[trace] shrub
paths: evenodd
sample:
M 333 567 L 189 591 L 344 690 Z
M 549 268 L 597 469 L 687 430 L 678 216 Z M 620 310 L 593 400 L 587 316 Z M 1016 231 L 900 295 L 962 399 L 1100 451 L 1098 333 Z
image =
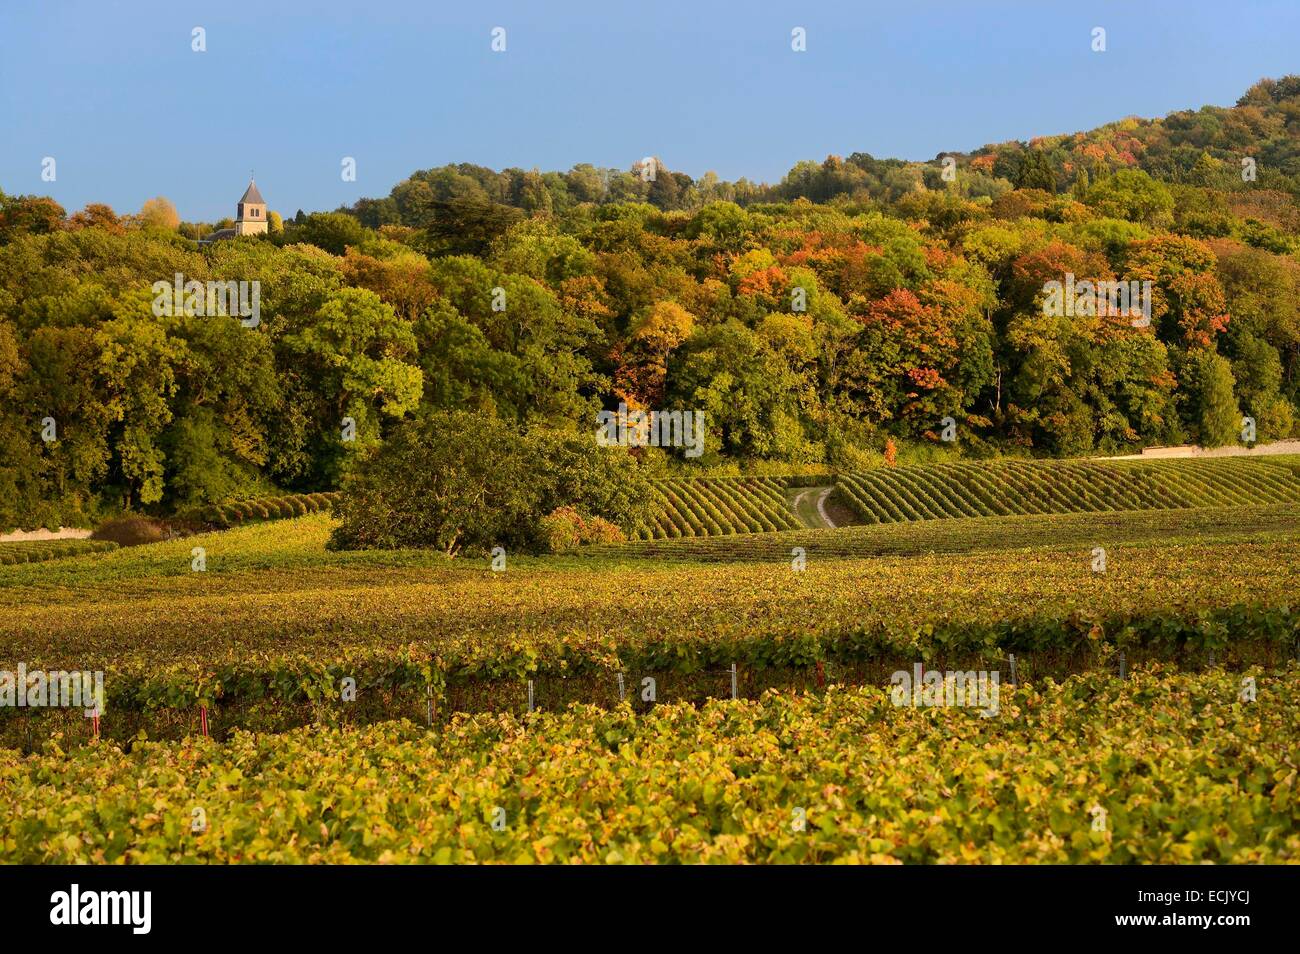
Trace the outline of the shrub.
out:
M 571 507 L 562 507 L 541 518 L 539 522 L 539 535 L 543 549 L 548 552 L 555 553 L 567 552 L 576 549 L 582 542 L 582 528 L 583 522 L 580 514 Z
M 616 524 L 599 517 L 585 517 L 573 507 L 566 506 L 557 508 L 539 520 L 539 537 L 543 551 L 554 553 L 569 552 L 584 544 L 624 542 L 628 537 Z
M 127 516 L 107 521 L 99 526 L 92 534 L 91 539 L 110 541 L 124 547 L 159 542 L 167 538 L 166 527 L 162 522 L 144 516 Z
M 620 448 L 601 448 L 587 434 L 535 428 L 522 433 L 502 420 L 470 413 L 437 411 L 409 421 L 353 469 L 344 495 L 335 507 L 342 521 L 328 544 L 335 549 L 396 548 L 433 548 L 453 556 L 466 548 L 481 552 L 499 544 L 512 551 L 535 552 L 545 549 L 549 533 L 564 533 L 554 526 L 543 531 L 541 519 L 566 505 L 633 530 L 650 520 L 650 487 L 633 457 Z
M 613 543 L 622 542 L 627 539 L 626 533 L 617 525 L 612 522 L 600 517 L 591 517 L 586 520 L 583 544 Z

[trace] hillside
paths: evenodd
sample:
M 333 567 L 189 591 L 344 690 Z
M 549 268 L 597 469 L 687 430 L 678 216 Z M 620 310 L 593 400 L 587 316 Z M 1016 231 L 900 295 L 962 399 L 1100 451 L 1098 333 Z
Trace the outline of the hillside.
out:
M 789 508 L 736 500 L 731 486 L 698 485 L 701 496 L 674 502 L 666 524 L 645 518 L 633 498 L 654 503 L 647 481 L 752 473 L 867 472 L 894 458 L 903 466 L 977 458 L 1118 455 L 1167 444 L 1247 445 L 1294 436 L 1300 416 L 1300 235 L 1294 189 L 1299 79 L 1257 83 L 1237 105 L 980 150 L 960 158 L 954 182 L 943 179 L 940 167 L 853 157 L 800 166 L 771 188 L 686 179 L 659 166 L 615 173 L 582 167 L 560 175 L 458 166 L 418 173 L 379 202 L 277 222 L 264 234 L 198 246 L 186 234 L 93 204 L 70 215 L 49 198 L 0 195 L 0 527 L 87 526 L 125 510 L 163 517 L 264 498 L 334 491 L 359 463 L 417 429 L 458 432 L 465 457 L 441 472 L 477 466 L 493 448 L 515 448 L 510 467 L 535 468 L 549 456 L 521 448 L 569 446 L 563 459 L 606 475 L 592 480 L 533 473 L 518 485 L 550 488 L 510 520 L 527 550 L 541 535 L 539 522 L 600 518 L 628 537 L 780 529 Z M 622 407 L 694 414 L 699 442 L 684 447 L 596 447 L 587 437 L 599 415 Z M 158 315 L 155 287 L 187 282 L 257 284 L 260 306 L 255 324 L 224 313 Z M 442 535 L 445 548 L 489 548 L 499 541 L 460 525 Z M 1243 182 L 1234 151 L 1259 157 L 1258 178 Z M 1112 301 L 1092 290 L 1122 287 L 1138 297 Z M 410 462 L 433 460 L 441 446 L 432 438 Z
M 1142 462 L 1016 462 L 953 464 L 930 468 L 904 468 L 845 475 L 836 486 L 865 523 L 1014 515 L 1176 509 L 1210 507 L 1300 504 L 1300 468 L 1280 457 L 1277 463 L 1229 458 L 1213 460 Z
M 1300 194 L 1300 74 L 1262 80 L 1246 91 L 1232 107 L 1204 106 L 1197 110 L 1178 111 L 1161 118 L 1147 119 L 1128 117 L 1090 131 L 1037 137 L 1028 142 L 1010 142 L 985 146 L 965 156 L 970 166 L 1017 182 L 1026 152 L 1043 153 L 1052 175 L 1049 186 L 1060 190 L 1075 184 L 1083 171 L 1095 178 L 1099 171 L 1138 168 L 1163 181 L 1243 191 L 1242 158 L 1251 157 L 1256 161 L 1258 188 Z
M 583 202 L 645 201 L 662 210 L 688 209 L 722 199 L 745 205 L 805 198 L 818 203 L 837 199 L 895 201 L 921 188 L 944 189 L 941 158 L 951 155 L 964 175 L 951 186 L 962 195 L 994 197 L 1013 187 L 1034 187 L 1056 192 L 1085 189 L 1090 182 L 1110 172 L 1136 168 L 1161 181 L 1234 192 L 1231 209 L 1293 232 L 1300 218 L 1292 201 L 1300 196 L 1300 74 L 1258 81 L 1229 108 L 1209 105 L 1156 118 L 1125 117 L 1089 131 L 1045 133 L 1030 140 L 990 144 L 972 150 L 957 143 L 928 163 L 875 157 L 863 152 L 796 164 L 779 184 L 719 180 L 712 172 L 698 179 L 660 165 L 653 182 L 645 180 L 640 167 L 613 169 L 580 164 L 567 172 L 509 169 L 499 171 L 464 163 L 416 171 L 384 197 L 362 199 L 348 210 L 368 225 L 398 224 L 454 234 L 451 225 L 468 206 L 491 203 L 504 207 L 497 215 L 508 221 L 512 210 L 561 212 Z M 1243 184 L 1241 159 L 1256 160 L 1255 181 Z

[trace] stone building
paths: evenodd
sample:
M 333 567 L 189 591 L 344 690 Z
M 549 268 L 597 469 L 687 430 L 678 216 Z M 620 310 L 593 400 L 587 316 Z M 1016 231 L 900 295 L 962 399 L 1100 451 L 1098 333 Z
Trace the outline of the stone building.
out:
M 237 216 L 234 228 L 221 229 L 213 232 L 199 240 L 200 246 L 239 236 L 262 234 L 268 232 L 267 206 L 254 181 L 250 179 L 250 183 L 237 205 Z
M 268 229 L 267 216 L 267 206 L 254 181 L 250 180 L 250 184 L 239 201 L 235 229 L 236 235 L 250 235 L 266 233 Z

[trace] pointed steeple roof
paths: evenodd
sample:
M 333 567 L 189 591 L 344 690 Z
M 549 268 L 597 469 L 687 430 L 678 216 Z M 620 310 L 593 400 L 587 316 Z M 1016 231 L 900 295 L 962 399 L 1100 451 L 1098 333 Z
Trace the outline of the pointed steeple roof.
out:
M 245 192 L 239 202 L 243 204 L 252 203 L 266 205 L 265 201 L 259 191 L 254 181 L 250 180 L 250 184 Z

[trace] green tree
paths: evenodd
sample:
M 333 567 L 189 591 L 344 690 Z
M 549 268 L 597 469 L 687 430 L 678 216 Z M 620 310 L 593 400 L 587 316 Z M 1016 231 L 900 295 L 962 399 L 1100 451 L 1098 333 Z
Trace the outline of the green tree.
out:
M 1039 150 L 1029 150 L 1023 157 L 1015 181 L 1016 189 L 1040 189 L 1050 193 L 1056 193 L 1056 174 L 1051 161 L 1045 153 Z
M 347 247 L 361 245 L 367 234 L 363 225 L 354 217 L 345 213 L 314 213 L 306 217 L 305 222 L 295 228 L 289 236 L 292 241 L 303 242 L 314 245 L 335 255 L 343 255 Z
M 519 210 L 503 204 L 469 199 L 456 199 L 449 201 L 432 201 L 426 222 L 425 251 L 432 255 L 483 255 L 497 238 L 507 232 L 523 216 Z
M 403 424 L 387 442 L 362 460 L 346 481 L 344 500 L 337 510 L 341 523 L 331 536 L 330 547 L 341 549 L 413 547 L 435 549 L 447 554 L 482 553 L 498 545 L 510 552 L 534 552 L 543 547 L 543 519 L 558 508 L 571 506 L 583 516 L 604 518 L 632 530 L 642 526 L 649 516 L 650 489 L 631 455 L 620 447 L 600 447 L 591 434 L 535 429 L 523 432 L 497 418 L 460 411 L 431 411 Z
M 411 323 L 400 319 L 377 295 L 365 289 L 345 288 L 330 294 L 311 323 L 286 337 L 283 344 L 298 357 L 299 373 L 306 373 L 322 393 L 329 420 L 323 424 L 321 454 L 336 467 L 346 452 L 378 443 L 382 418 L 399 418 L 415 408 L 422 392 L 422 373 L 416 361 L 416 341 Z M 355 425 L 355 440 L 339 439 L 346 417 Z
M 1171 224 L 1174 200 L 1169 188 L 1142 171 L 1135 169 L 1124 169 L 1093 183 L 1085 195 L 1084 201 L 1103 215 L 1158 227 Z
M 163 328 L 153 317 L 139 317 L 144 301 L 124 301 L 115 318 L 101 326 L 95 337 L 100 356 L 98 369 L 107 397 L 107 411 L 113 424 L 111 434 L 115 470 L 121 481 L 123 506 L 158 503 L 164 494 L 165 454 L 158 438 L 173 418 L 171 400 L 176 390 L 175 366 L 185 360 L 184 344 L 168 336 Z
M 1225 358 L 1213 351 L 1204 349 L 1190 353 L 1184 368 L 1186 414 L 1201 446 L 1211 448 L 1237 443 L 1240 439 L 1242 415 L 1234 395 L 1234 380 L 1230 363 Z
M 179 506 L 219 502 L 242 490 L 257 489 L 259 472 L 270 459 L 270 428 L 283 409 L 282 383 L 276 367 L 271 339 L 261 331 L 244 327 L 235 316 L 176 317 L 166 322 L 169 336 L 185 343 L 182 358 L 175 366 L 177 389 L 170 403 L 174 419 L 160 438 L 166 457 L 167 502 Z
M 1282 395 L 1283 367 L 1277 348 L 1248 332 L 1238 336 L 1236 343 L 1238 356 L 1231 364 L 1237 392 L 1243 411 L 1255 420 L 1257 438 L 1263 442 L 1290 436 L 1294 423 L 1294 411 L 1290 403 Z

